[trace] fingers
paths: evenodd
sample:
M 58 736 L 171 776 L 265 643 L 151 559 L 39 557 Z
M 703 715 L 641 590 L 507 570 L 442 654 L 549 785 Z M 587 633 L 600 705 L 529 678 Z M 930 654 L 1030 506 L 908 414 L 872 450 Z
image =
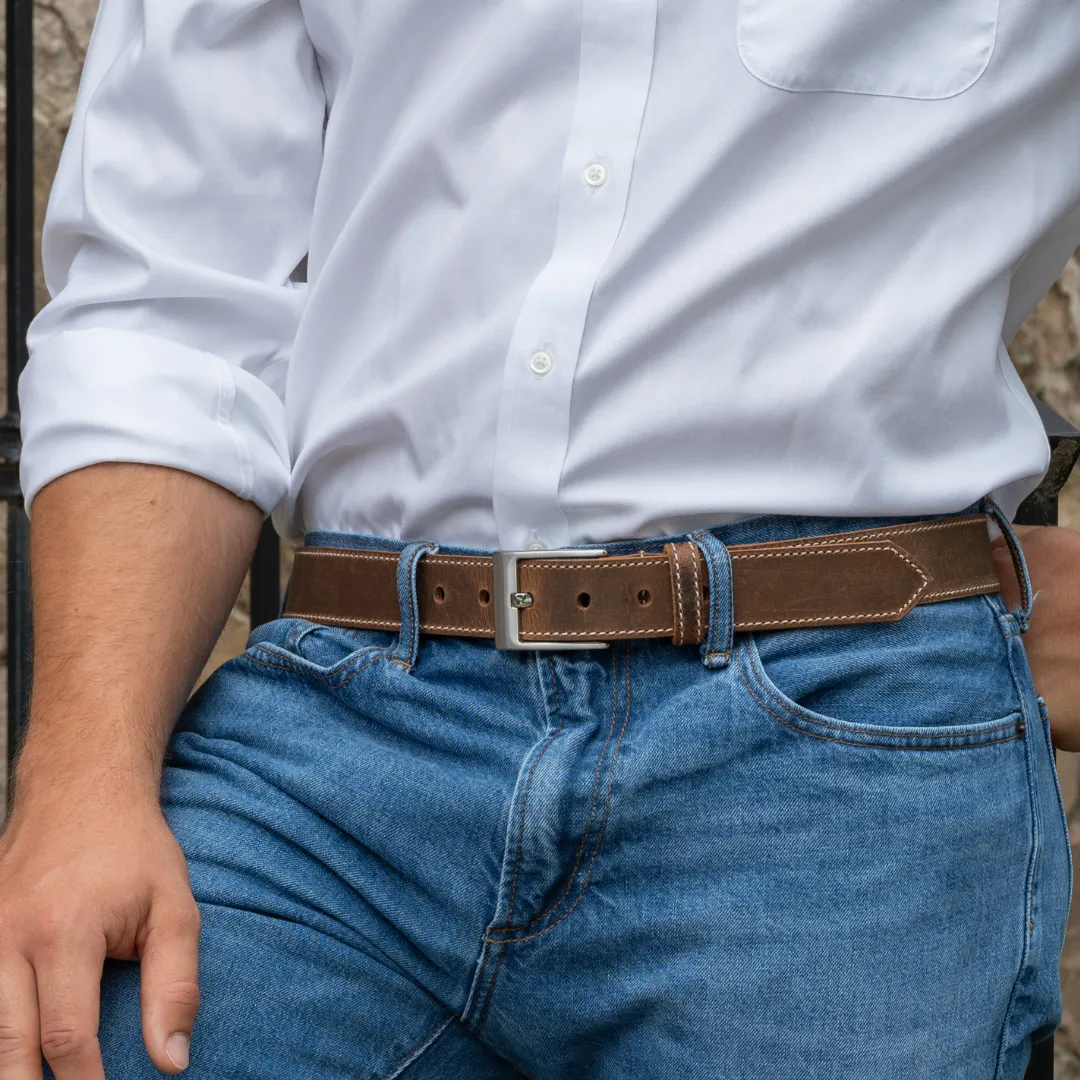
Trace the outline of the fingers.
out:
M 144 1041 L 151 1059 L 158 1068 L 167 1073 L 177 1073 L 186 1068 L 192 1030 L 199 1004 L 198 973 L 198 947 L 200 920 L 197 904 L 192 897 L 189 903 L 168 907 L 157 906 L 151 909 L 146 940 L 141 956 L 141 998 Z
M 0 962 L 0 1080 L 42 1080 L 36 981 L 32 965 L 20 952 L 5 950 Z
M 104 936 L 100 932 L 88 931 L 82 933 L 68 929 L 40 936 L 33 958 L 36 975 L 40 1047 L 57 1080 L 104 1080 L 105 1075 L 97 1036 L 100 1010 L 100 987 L 106 948 Z

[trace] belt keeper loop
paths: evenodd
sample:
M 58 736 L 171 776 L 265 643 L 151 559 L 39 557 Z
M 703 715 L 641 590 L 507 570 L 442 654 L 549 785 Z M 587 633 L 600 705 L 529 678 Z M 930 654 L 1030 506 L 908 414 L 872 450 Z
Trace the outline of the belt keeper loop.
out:
M 732 561 L 727 547 L 709 531 L 704 530 L 691 535 L 704 560 L 707 571 L 708 593 L 708 628 L 701 646 L 701 656 L 704 666 L 711 669 L 721 669 L 728 665 L 733 647 L 734 633 L 734 606 Z
M 673 602 L 673 644 L 677 646 L 700 643 L 704 638 L 706 618 L 702 590 L 704 580 L 699 549 L 695 543 L 684 541 L 666 544 L 664 549 L 668 558 Z
M 426 541 L 415 541 L 407 544 L 401 551 L 398 562 L 396 579 L 400 619 L 399 640 L 391 658 L 409 669 L 415 664 L 418 647 L 420 619 L 417 586 L 417 566 L 422 555 L 439 550 L 434 543 Z

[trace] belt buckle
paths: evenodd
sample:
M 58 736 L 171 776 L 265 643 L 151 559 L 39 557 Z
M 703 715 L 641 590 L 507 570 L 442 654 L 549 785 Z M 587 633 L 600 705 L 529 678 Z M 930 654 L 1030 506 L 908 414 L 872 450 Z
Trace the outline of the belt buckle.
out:
M 608 647 L 608 642 L 595 642 L 521 641 L 519 634 L 519 616 L 521 610 L 532 606 L 533 596 L 518 589 L 518 562 L 528 559 L 592 558 L 607 555 L 606 549 L 557 549 L 539 551 L 495 551 L 492 556 L 494 599 L 494 632 L 496 648 L 506 650 L 565 650 L 600 649 Z

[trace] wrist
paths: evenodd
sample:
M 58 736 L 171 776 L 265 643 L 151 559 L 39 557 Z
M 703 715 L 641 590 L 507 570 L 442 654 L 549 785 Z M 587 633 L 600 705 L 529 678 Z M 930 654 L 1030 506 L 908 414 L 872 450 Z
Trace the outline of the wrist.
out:
M 120 738 L 114 730 L 110 740 L 102 740 L 98 731 L 88 738 L 85 732 L 49 730 L 32 719 L 26 740 L 17 760 L 13 778 L 13 805 L 61 803 L 83 813 L 97 807 L 115 807 L 119 804 L 158 803 L 164 751 L 158 753 L 141 738 Z

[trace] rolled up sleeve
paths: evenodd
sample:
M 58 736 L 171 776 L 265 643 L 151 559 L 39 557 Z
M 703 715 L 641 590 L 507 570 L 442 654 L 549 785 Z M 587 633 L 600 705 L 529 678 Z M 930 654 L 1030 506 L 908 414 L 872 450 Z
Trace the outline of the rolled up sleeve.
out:
M 128 461 L 171 466 L 204 476 L 270 512 L 287 490 L 290 465 L 283 399 L 284 376 L 307 291 L 290 277 L 307 252 L 322 150 L 325 97 L 316 58 L 297 0 L 102 0 L 95 20 L 72 119 L 46 210 L 40 253 L 50 300 L 31 322 L 27 335 L 29 361 L 18 385 L 23 443 L 20 473 L 27 510 L 41 487 L 63 473 L 101 461 Z

